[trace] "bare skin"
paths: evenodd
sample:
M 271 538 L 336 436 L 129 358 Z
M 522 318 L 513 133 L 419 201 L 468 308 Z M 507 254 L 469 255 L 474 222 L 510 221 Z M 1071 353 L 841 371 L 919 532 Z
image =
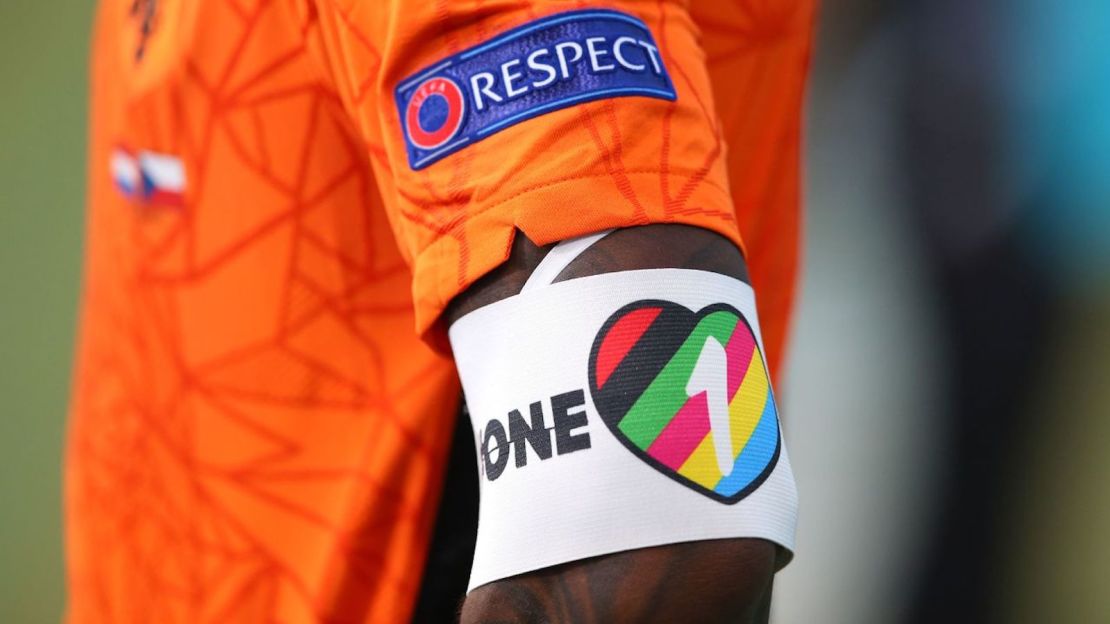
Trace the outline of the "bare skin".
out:
M 462 624 L 601 623 L 767 623 L 777 548 L 772 543 L 757 539 L 729 539 L 676 544 L 613 554 L 551 567 L 491 583 L 474 590 L 464 601 L 461 616 Z M 747 270 L 741 254 L 730 241 L 714 233 L 689 226 L 658 224 L 618 230 L 596 243 L 561 272 L 556 281 L 617 271 L 651 268 L 681 268 L 711 271 L 748 281 Z M 449 323 L 475 309 L 518 293 L 536 265 L 548 251 L 517 235 L 509 260 L 454 300 L 446 315 Z

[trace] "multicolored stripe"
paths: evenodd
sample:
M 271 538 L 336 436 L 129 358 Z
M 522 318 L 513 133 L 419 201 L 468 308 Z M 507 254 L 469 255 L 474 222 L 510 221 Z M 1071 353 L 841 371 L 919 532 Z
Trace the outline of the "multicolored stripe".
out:
M 724 498 L 736 496 L 764 474 L 777 455 L 779 440 L 777 411 L 764 362 L 750 327 L 732 307 L 718 306 L 697 315 L 675 304 L 657 303 L 625 311 L 605 332 L 594 353 L 594 391 L 604 420 L 632 446 L 669 471 Z M 706 391 L 688 397 L 687 385 L 707 340 L 711 338 L 725 346 L 729 432 L 733 459 L 732 469 L 723 474 L 716 453 Z

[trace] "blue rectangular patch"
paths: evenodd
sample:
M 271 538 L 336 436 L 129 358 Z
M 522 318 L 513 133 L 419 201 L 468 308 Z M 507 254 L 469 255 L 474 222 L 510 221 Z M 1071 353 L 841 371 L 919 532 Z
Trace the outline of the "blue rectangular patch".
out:
M 635 17 L 613 10 L 584 10 L 555 14 L 518 27 L 420 71 L 397 86 L 395 96 L 411 168 L 419 170 L 469 145 L 521 121 L 583 102 L 621 96 L 645 96 L 675 101 L 676 92 L 648 26 Z

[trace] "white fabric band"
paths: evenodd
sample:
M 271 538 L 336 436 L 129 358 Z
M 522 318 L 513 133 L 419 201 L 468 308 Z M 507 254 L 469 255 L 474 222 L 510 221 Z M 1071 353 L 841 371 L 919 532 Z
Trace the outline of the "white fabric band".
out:
M 469 589 L 509 576 L 587 557 L 665 544 L 718 538 L 761 537 L 793 550 L 797 497 L 763 356 L 752 288 L 743 282 L 714 273 L 676 269 L 613 272 L 539 287 L 471 312 L 448 330 L 475 431 L 481 483 L 480 513 L 476 551 Z

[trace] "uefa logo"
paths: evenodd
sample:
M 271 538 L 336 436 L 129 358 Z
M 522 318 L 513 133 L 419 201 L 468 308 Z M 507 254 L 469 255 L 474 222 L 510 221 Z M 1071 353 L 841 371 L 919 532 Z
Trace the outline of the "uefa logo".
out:
M 450 78 L 438 76 L 426 80 L 419 85 L 408 102 L 405 113 L 405 127 L 408 138 L 415 147 L 425 150 L 432 150 L 443 146 L 456 136 L 463 125 L 465 114 L 465 99 L 461 88 Z

